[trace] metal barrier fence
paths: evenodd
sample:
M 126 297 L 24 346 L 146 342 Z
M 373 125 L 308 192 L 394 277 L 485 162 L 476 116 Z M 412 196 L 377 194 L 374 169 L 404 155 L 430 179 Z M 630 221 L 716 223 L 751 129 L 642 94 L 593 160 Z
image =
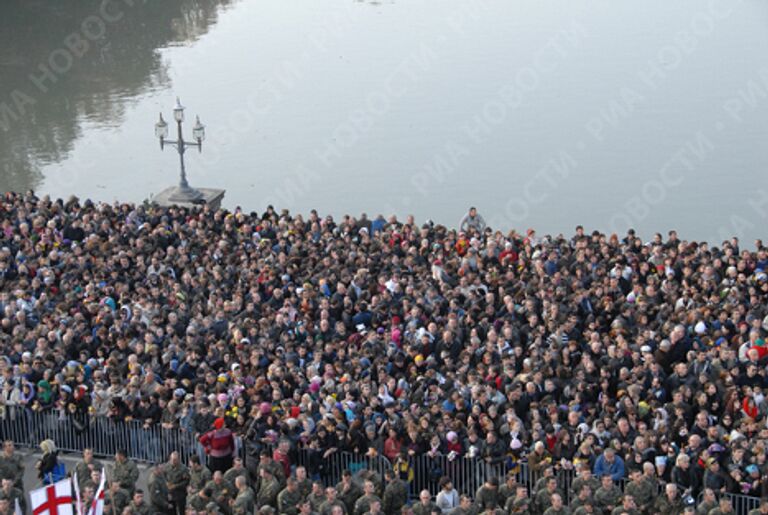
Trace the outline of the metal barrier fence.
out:
M 190 433 L 176 429 L 164 429 L 158 425 L 150 426 L 138 421 L 116 421 L 106 417 L 72 417 L 57 411 L 38 412 L 22 409 L 7 409 L 4 417 L 0 418 L 0 438 L 13 440 L 20 447 L 36 448 L 44 439 L 52 439 L 59 450 L 66 452 L 80 452 L 85 448 L 91 448 L 97 457 L 111 457 L 120 449 L 126 450 L 130 459 L 155 463 L 166 460 L 171 452 L 178 451 L 185 462 L 191 454 L 196 453 L 198 445 Z
M 181 429 L 164 429 L 158 425 L 147 425 L 139 421 L 118 421 L 105 417 L 74 417 L 58 411 L 37 412 L 19 408 L 6 408 L 4 417 L 0 417 L 0 438 L 13 440 L 20 447 L 36 448 L 45 439 L 52 439 L 63 452 L 79 452 L 90 447 L 98 457 L 111 457 L 120 449 L 126 450 L 130 459 L 153 463 L 165 461 L 171 452 L 178 451 L 185 463 L 192 454 L 202 455 L 202 448 L 190 433 Z M 421 490 L 427 489 L 435 496 L 439 490 L 438 483 L 441 476 L 449 476 L 458 492 L 472 496 L 490 477 L 498 477 L 502 483 L 511 465 L 504 461 L 493 464 L 474 458 L 459 457 L 451 460 L 446 456 L 419 455 L 408 459 L 408 468 L 413 471 L 409 494 L 416 498 Z M 394 470 L 396 466 L 383 456 L 370 456 L 344 452 L 336 452 L 324 458 L 322 451 L 305 448 L 296 451 L 296 464 L 305 466 L 310 476 L 321 480 L 327 485 L 334 485 L 341 481 L 342 472 L 346 469 L 358 474 L 365 470 L 375 471 L 382 480 L 385 470 Z M 537 484 L 543 475 L 530 471 L 526 463 L 518 463 L 515 475 L 518 483 L 525 485 L 534 496 Z M 723 494 L 731 500 L 737 514 L 744 514 L 760 505 L 760 498 L 743 495 Z M 576 473 L 571 469 L 560 469 L 556 475 L 558 486 L 568 504 L 572 500 L 571 487 Z M 238 439 L 238 453 L 247 461 L 252 459 Z M 622 491 L 626 483 L 621 481 Z
M 754 509 L 760 508 L 761 498 L 738 494 L 725 493 L 721 495 L 730 500 L 736 514 L 743 515 Z M 703 500 L 703 493 L 700 493 L 697 500 L 697 505 Z

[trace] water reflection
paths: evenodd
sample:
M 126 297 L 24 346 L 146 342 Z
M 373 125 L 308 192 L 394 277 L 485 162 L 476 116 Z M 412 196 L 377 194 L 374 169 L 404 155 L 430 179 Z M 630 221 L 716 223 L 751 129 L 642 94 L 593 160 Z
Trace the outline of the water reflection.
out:
M 216 22 L 219 11 L 233 0 L 68 0 L 6 0 L 0 3 L 0 191 L 34 188 L 41 180 L 40 165 L 61 160 L 72 148 L 84 123 L 120 125 L 127 100 L 152 89 L 167 87 L 169 81 L 158 49 L 171 45 L 186 44 L 205 34 Z

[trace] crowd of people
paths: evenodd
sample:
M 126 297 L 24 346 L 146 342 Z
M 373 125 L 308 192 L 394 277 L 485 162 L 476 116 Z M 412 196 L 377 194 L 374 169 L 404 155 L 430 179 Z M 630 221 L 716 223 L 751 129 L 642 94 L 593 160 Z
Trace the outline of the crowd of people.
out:
M 57 411 L 82 420 L 98 416 L 192 433 L 206 453 L 183 465 L 176 456 L 156 471 L 157 477 L 214 473 L 209 482 L 163 478 L 173 510 L 204 512 L 212 502 L 223 513 L 276 509 L 281 513 L 417 513 L 599 513 L 729 513 L 731 494 L 768 495 L 766 365 L 768 358 L 768 251 L 759 240 L 748 250 L 736 238 L 716 244 L 681 240 L 674 231 L 642 240 L 632 229 L 624 236 L 587 232 L 579 225 L 572 236 L 493 230 L 473 208 L 457 229 L 391 217 L 296 215 L 269 207 L 264 213 L 85 202 L 40 198 L 30 193 L 5 195 L 0 203 L 0 402 L 2 410 Z M 386 459 L 393 466 L 388 478 L 347 474 L 343 483 L 323 491 L 323 466 L 332 454 L 342 452 Z M 445 464 L 468 461 L 499 471 L 470 492 Z M 315 457 L 302 468 L 290 459 L 299 448 Z M 249 448 L 250 467 L 238 461 L 234 440 Z M 414 476 L 430 475 L 430 489 L 413 492 Z M 520 485 L 521 466 L 536 482 Z M 418 497 L 401 507 L 391 499 Z M 139 492 L 119 482 L 134 499 Z

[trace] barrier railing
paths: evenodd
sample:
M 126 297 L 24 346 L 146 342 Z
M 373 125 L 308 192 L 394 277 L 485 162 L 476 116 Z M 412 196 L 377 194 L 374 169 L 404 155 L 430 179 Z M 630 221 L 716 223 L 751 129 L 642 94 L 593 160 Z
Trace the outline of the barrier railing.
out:
M 172 451 L 179 451 L 184 461 L 196 450 L 197 444 L 190 433 L 179 429 L 165 429 L 158 425 L 147 425 L 140 421 L 115 420 L 105 417 L 75 417 L 56 411 L 39 412 L 21 409 L 7 409 L 4 417 L 0 418 L 0 438 L 14 440 L 16 446 L 36 448 L 42 440 L 49 439 L 54 441 L 59 450 L 66 452 L 79 452 L 86 448 L 91 448 L 98 457 L 111 457 L 120 449 L 126 450 L 130 459 L 149 462 L 164 461 Z
M 43 440 L 51 438 L 63 452 L 79 452 L 90 447 L 97 457 L 111 457 L 120 449 L 126 450 L 130 459 L 153 463 L 165 461 L 171 452 L 178 451 L 185 463 L 192 454 L 203 456 L 202 448 L 190 432 L 180 429 L 165 429 L 158 425 L 147 425 L 140 421 L 113 420 L 107 417 L 77 417 L 58 411 L 39 412 L 18 408 L 6 408 L 4 416 L 0 417 L 0 438 L 13 440 L 17 446 L 35 448 Z M 427 489 L 435 496 L 439 490 L 438 483 L 442 476 L 448 476 L 460 493 L 474 496 L 478 488 L 491 477 L 498 477 L 502 483 L 510 467 L 507 462 L 491 463 L 476 458 L 420 455 L 408 458 L 408 466 L 413 470 L 413 478 L 410 484 L 410 495 L 416 498 L 421 490 Z M 370 456 L 338 451 L 324 457 L 321 451 L 302 447 L 296 453 L 296 464 L 305 466 L 310 476 L 321 480 L 327 485 L 334 485 L 339 482 L 345 469 L 358 474 L 364 470 L 374 471 L 382 479 L 386 470 L 393 470 L 395 465 L 383 456 Z M 543 475 L 529 470 L 526 462 L 516 464 L 516 478 L 518 483 L 527 487 L 531 495 L 535 495 L 535 487 Z M 742 514 L 759 507 L 760 499 L 746 495 L 724 494 L 732 503 L 737 514 Z M 568 504 L 572 500 L 571 487 L 576 473 L 571 469 L 560 469 L 556 475 L 558 486 Z M 238 440 L 238 453 L 249 461 L 248 448 Z

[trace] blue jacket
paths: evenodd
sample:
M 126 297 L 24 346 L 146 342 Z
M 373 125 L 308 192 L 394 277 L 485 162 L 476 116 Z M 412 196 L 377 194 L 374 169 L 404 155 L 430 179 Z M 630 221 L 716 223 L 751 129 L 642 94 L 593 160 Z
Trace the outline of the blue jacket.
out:
M 625 467 L 622 458 L 617 455 L 615 455 L 613 463 L 609 464 L 605 458 L 604 454 L 601 454 L 597 459 L 595 463 L 593 472 L 598 478 L 604 475 L 610 475 L 613 480 L 617 481 L 624 478 L 625 474 Z

